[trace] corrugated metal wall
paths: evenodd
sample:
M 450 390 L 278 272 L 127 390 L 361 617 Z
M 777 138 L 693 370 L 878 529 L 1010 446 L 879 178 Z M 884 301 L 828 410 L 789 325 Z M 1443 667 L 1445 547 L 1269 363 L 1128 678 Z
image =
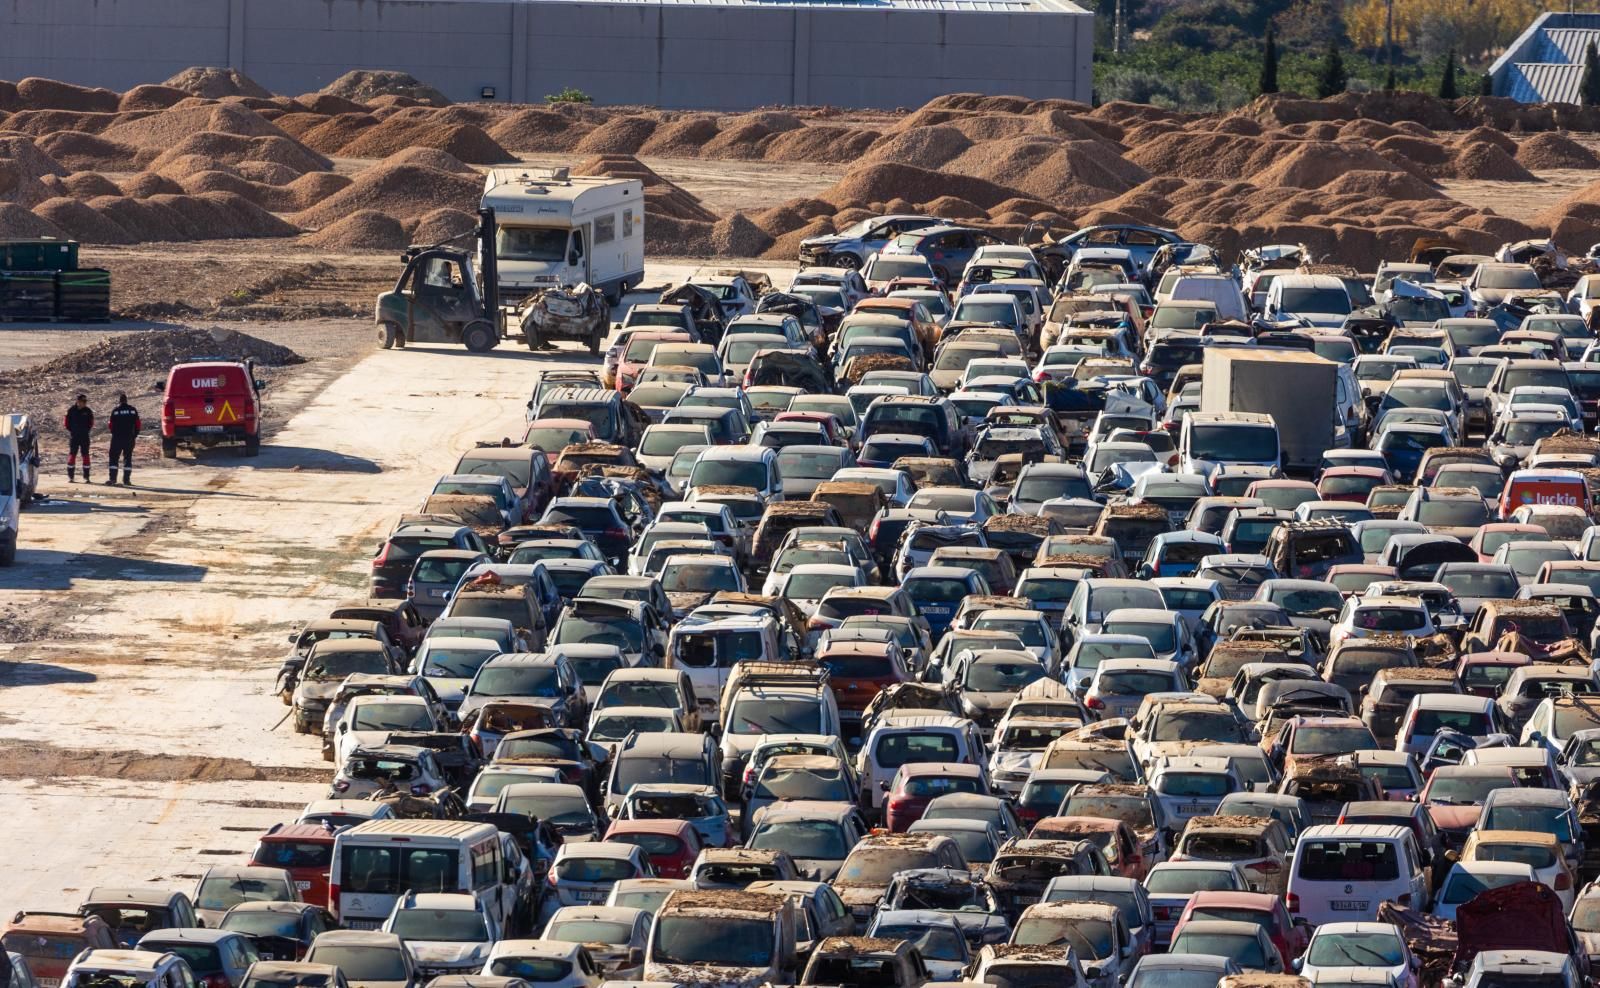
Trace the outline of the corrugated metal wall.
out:
M 40 76 L 117 89 L 161 80 L 190 65 L 233 66 L 274 91 L 295 94 L 316 90 L 352 67 L 407 71 L 458 100 L 478 99 L 482 87 L 493 87 L 499 99 L 535 101 L 566 86 L 577 86 L 602 103 L 635 103 L 684 108 L 735 109 L 791 103 L 871 107 L 915 106 L 945 92 L 967 91 L 1090 100 L 1093 15 L 1062 0 L 958 0 L 790 4 L 762 0 L 734 3 L 404 0 L 0 0 L 0 79 Z

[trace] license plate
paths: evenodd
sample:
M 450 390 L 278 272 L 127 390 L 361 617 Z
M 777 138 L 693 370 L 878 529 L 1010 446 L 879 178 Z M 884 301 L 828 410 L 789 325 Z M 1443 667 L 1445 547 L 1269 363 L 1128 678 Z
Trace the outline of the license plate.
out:
M 307 891 L 311 886 L 311 881 L 296 881 L 294 884 L 296 889 L 300 891 Z
M 346 919 L 343 924 L 347 929 L 368 930 L 376 930 L 384 922 L 380 919 Z
M 578 891 L 575 896 L 579 901 L 600 903 L 605 901 L 606 897 L 606 893 L 597 891 Z
M 1332 900 L 1329 905 L 1332 911 L 1364 911 L 1368 909 L 1370 904 L 1370 900 Z
M 219 433 L 224 431 L 224 427 L 220 425 L 202 425 L 196 427 L 197 431 L 208 433 Z
M 443 599 L 448 597 L 449 591 L 445 590 L 433 590 L 429 591 L 430 597 Z
M 34 982 L 41 988 L 59 988 L 61 981 L 56 978 L 39 978 L 35 977 Z
M 1207 810 L 1206 806 L 1202 804 L 1194 804 L 1180 804 L 1178 808 L 1179 812 L 1184 814 L 1199 815 L 1205 814 Z

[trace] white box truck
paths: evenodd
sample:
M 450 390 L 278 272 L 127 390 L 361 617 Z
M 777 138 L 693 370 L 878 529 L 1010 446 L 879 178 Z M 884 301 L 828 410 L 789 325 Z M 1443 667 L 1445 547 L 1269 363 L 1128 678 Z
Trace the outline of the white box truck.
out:
M 641 180 L 570 176 L 567 170 L 503 167 L 489 170 L 480 206 L 493 209 L 497 224 L 496 249 L 501 303 L 514 306 L 536 290 L 587 284 L 603 293 L 614 306 L 625 291 L 643 281 L 645 202 Z
M 1287 472 L 1313 473 L 1326 450 L 1349 444 L 1337 408 L 1337 364 L 1313 354 L 1296 350 L 1208 347 L 1203 356 L 1200 413 L 1257 413 L 1269 415 L 1278 429 L 1282 468 Z

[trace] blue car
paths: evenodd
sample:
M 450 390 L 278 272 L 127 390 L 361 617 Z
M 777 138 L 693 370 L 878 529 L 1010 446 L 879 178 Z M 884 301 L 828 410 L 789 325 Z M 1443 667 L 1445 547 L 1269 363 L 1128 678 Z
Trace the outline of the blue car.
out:
M 947 630 L 963 600 L 970 595 L 991 593 L 990 587 L 984 577 L 976 570 L 952 566 L 918 566 L 908 571 L 902 583 L 903 588 L 915 605 L 919 614 L 928 622 L 931 636 L 936 640 Z
M 1193 575 L 1206 555 L 1225 554 L 1227 550 L 1221 537 L 1196 530 L 1180 530 L 1160 533 L 1153 538 L 1137 571 L 1137 578 L 1144 579 L 1159 577 L 1183 577 Z

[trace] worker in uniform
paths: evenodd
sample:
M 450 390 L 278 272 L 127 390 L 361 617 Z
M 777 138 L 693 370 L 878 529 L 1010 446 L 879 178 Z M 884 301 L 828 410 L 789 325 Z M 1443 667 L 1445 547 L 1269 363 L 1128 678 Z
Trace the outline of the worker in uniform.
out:
M 134 441 L 143 426 L 138 412 L 128 401 L 125 393 L 119 393 L 117 406 L 109 414 L 107 427 L 111 434 L 108 485 L 116 483 L 116 468 L 119 454 L 122 460 L 122 484 L 131 486 L 131 470 Z
M 90 441 L 95 419 L 94 413 L 88 405 L 88 400 L 86 394 L 78 393 L 74 403 L 65 413 L 64 426 L 69 435 L 69 482 L 75 482 L 77 457 L 82 453 L 84 481 L 90 481 Z

